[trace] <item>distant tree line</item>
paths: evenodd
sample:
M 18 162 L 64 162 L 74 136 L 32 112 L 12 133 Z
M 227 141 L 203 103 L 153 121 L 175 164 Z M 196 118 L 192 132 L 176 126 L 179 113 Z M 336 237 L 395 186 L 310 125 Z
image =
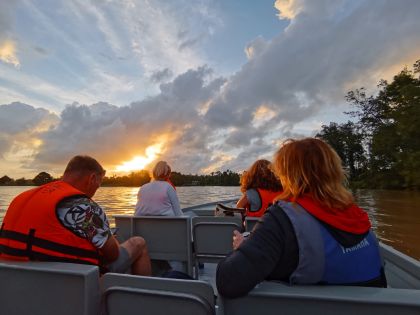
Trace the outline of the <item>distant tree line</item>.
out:
M 392 82 L 381 80 L 379 84 L 379 93 L 375 95 L 367 95 L 364 88 L 349 92 L 346 99 L 353 105 L 354 110 L 346 113 L 355 120 L 340 124 L 335 122 L 323 126 L 317 136 L 328 142 L 339 154 L 348 172 L 350 183 L 354 188 L 416 189 L 420 189 L 420 59 L 414 65 L 412 70 L 405 68 L 393 78 Z
M 171 180 L 175 186 L 187 186 L 191 185 L 202 186 L 239 186 L 240 176 L 239 174 L 230 170 L 213 172 L 207 175 L 190 175 L 192 174 L 185 175 L 177 172 L 173 172 L 171 176 Z
M 213 172 L 208 175 L 200 175 L 182 174 L 178 172 L 172 172 L 171 179 L 175 186 L 239 186 L 239 174 L 236 173 L 229 170 L 222 172 Z M 105 177 L 102 183 L 102 186 L 114 186 L 137 187 L 141 186 L 146 183 L 150 182 L 151 178 L 148 171 L 142 170 L 137 172 L 133 172 L 127 175 L 119 176 L 114 175 L 110 177 Z M 58 179 L 53 178 L 51 175 L 45 172 L 41 172 L 32 179 L 19 178 L 15 180 L 5 175 L 0 178 L 0 186 L 26 186 L 30 185 L 39 186 Z
M 45 184 L 54 180 L 55 180 L 51 175 L 45 172 L 41 172 L 32 179 L 25 179 L 24 177 L 16 179 L 11 178 L 6 175 L 0 178 L 0 186 L 24 186 L 33 185 L 37 186 Z

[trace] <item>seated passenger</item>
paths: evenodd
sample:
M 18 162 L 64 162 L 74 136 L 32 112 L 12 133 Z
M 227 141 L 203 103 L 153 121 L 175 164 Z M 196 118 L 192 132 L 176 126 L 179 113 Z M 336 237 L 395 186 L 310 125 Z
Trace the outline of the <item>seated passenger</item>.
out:
M 386 287 L 386 281 L 380 256 L 378 243 L 372 230 L 368 215 L 354 203 L 353 196 L 344 186 L 345 177 L 340 158 L 330 146 L 319 139 L 309 138 L 300 140 L 292 140 L 285 142 L 275 155 L 273 164 L 275 173 L 281 180 L 283 192 L 277 197 L 278 201 L 268 209 L 249 237 L 245 239 L 238 231 L 234 233 L 234 251 L 218 264 L 216 278 L 217 290 L 221 295 L 232 298 L 246 295 L 255 285 L 264 280 L 280 280 L 295 284 L 320 284 Z
M 244 173 L 241 178 L 241 191 L 243 195 L 236 205 L 237 208 L 246 208 L 245 216 L 261 217 L 269 206 L 273 204 L 273 199 L 279 195 L 281 190 L 281 185 L 279 181 L 273 173 L 270 168 L 271 163 L 267 160 L 261 159 L 263 160 L 258 160 L 246 171 Z
M 175 188 L 169 180 L 171 173 L 171 167 L 164 161 L 159 161 L 152 170 L 152 181 L 140 187 L 138 194 L 138 200 L 136 205 L 135 214 L 137 216 L 179 216 L 183 215 Z
M 142 237 L 132 237 L 120 245 L 111 232 L 106 214 L 103 210 L 92 198 L 102 182 L 105 172 L 101 165 L 94 159 L 88 156 L 75 156 L 69 162 L 61 179 L 24 192 L 13 199 L 6 213 L 0 233 L 0 259 L 4 259 L 24 261 L 32 260 L 66 262 L 99 265 L 102 273 L 107 271 L 124 273 L 130 270 L 133 274 L 146 276 L 151 275 L 151 265 L 145 241 Z

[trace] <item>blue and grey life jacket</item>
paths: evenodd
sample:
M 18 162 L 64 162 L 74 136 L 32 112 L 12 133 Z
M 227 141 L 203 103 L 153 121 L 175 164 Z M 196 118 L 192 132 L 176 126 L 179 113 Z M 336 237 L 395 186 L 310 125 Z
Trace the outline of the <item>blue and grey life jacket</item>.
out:
M 381 275 L 382 263 L 380 255 L 378 242 L 373 232 L 370 230 L 365 238 L 355 246 L 344 248 L 319 221 L 298 204 L 284 201 L 278 201 L 277 205 L 282 208 L 290 220 L 295 232 L 299 249 L 299 256 L 298 265 L 295 271 L 290 275 L 289 280 L 291 284 L 355 284 L 367 282 L 380 277 Z

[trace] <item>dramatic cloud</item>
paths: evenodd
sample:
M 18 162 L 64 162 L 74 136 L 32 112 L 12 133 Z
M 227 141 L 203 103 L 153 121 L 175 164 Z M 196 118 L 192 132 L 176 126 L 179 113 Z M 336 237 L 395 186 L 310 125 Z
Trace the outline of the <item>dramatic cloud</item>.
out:
M 54 114 L 42 108 L 35 108 L 29 105 L 16 102 L 14 103 L 0 106 L 0 160 L 8 159 L 8 155 L 24 157 L 24 163 L 32 159 L 34 154 L 41 143 L 40 140 L 40 135 L 56 123 L 58 122 L 58 117 Z
M 8 40 L 0 44 L 0 60 L 6 63 L 9 63 L 13 65 L 18 68 L 20 65 L 19 61 L 16 54 L 16 47 L 15 43 L 9 40 Z
M 144 155 L 147 147 L 161 142 L 164 146 L 162 154 L 168 157 L 180 168 L 187 169 L 183 163 L 189 155 L 202 156 L 195 169 L 197 172 L 205 163 L 205 155 L 209 152 L 205 148 L 210 134 L 202 124 L 197 105 L 207 103 L 219 90 L 224 81 L 220 78 L 211 79 L 211 71 L 205 67 L 194 70 L 190 70 L 174 79 L 171 83 L 164 84 L 160 86 L 161 91 L 159 95 L 122 107 L 118 107 L 104 103 L 100 103 L 90 106 L 74 104 L 65 108 L 61 115 L 59 124 L 54 128 L 47 131 L 41 136 L 42 143 L 36 156 L 34 163 L 40 165 L 65 163 L 71 155 L 82 153 L 95 155 L 108 165 L 114 166 L 120 163 L 122 158 L 130 159 L 137 155 Z
M 329 106 L 342 104 L 344 96 L 349 89 L 359 87 L 360 82 L 370 88 L 392 67 L 413 61 L 420 56 L 420 21 L 417 17 L 420 10 L 420 3 L 416 1 L 406 1 L 404 7 L 393 1 L 359 1 L 357 6 L 345 1 L 317 1 L 316 5 L 311 1 L 291 1 L 287 4 L 294 8 L 299 7 L 302 14 L 288 14 L 289 18 L 294 18 L 293 23 L 282 33 L 270 41 L 263 42 L 260 37 L 247 46 L 249 61 L 227 83 L 222 94 L 213 100 L 206 115 L 206 120 L 209 125 L 225 128 L 235 127 L 237 132 L 246 132 L 253 120 L 253 114 L 262 104 L 277 114 L 265 126 L 276 130 L 276 126 L 288 126 L 290 132 L 293 125 L 316 115 Z
M 11 31 L 13 27 L 13 22 L 12 17 L 15 6 L 17 1 L 2 1 L 0 4 L 0 61 L 13 65 L 18 68 L 20 65 L 17 55 L 17 51 L 16 42 L 12 39 L 12 35 Z
M 274 5 L 277 10 L 279 10 L 279 15 L 278 13 L 279 18 L 283 19 L 287 19 L 291 20 L 292 19 L 302 10 L 303 6 L 302 1 L 296 0 L 276 0 Z
M 166 68 L 163 70 L 157 71 L 152 74 L 150 78 L 152 82 L 159 83 L 166 81 L 172 77 L 173 75 L 172 71 L 168 68 Z
M 12 86 L 21 85 L 30 91 L 29 96 L 52 91 L 54 98 L 43 102 L 75 103 L 66 106 L 54 123 L 40 131 L 38 127 L 41 122 L 54 120 L 48 111 L 9 104 L 24 117 L 30 114 L 31 119 L 17 122 L 17 126 L 34 126 L 26 128 L 12 126 L 10 108 L 0 113 L 5 124 L 0 131 L 0 145 L 4 153 L 11 156 L 14 149 L 16 135 L 28 134 L 36 145 L 27 146 L 26 157 L 32 161 L 30 168 L 45 170 L 63 165 L 72 155 L 82 153 L 96 156 L 110 171 L 123 162 L 145 154 L 148 147 L 156 148 L 157 158 L 166 159 L 178 172 L 209 172 L 227 168 L 238 171 L 245 169 L 257 158 L 270 158 L 282 139 L 314 134 L 321 124 L 335 119 L 346 107 L 344 96 L 351 89 L 365 86 L 373 91 L 379 79 L 386 78 L 420 58 L 420 2 L 416 0 L 405 0 L 403 6 L 399 1 L 383 0 L 356 1 L 332 0 L 276 0 L 275 5 L 281 19 L 290 23 L 273 38 L 256 37 L 243 47 L 248 59 L 236 73 L 221 75 L 205 65 L 207 57 L 196 49 L 202 40 L 222 24 L 210 9 L 210 2 L 203 0 L 192 6 L 185 0 L 177 1 L 177 6 L 171 2 L 129 1 L 95 1 L 87 3 L 74 0 L 67 3 L 62 19 L 78 18 L 75 30 L 59 29 L 52 32 L 51 38 L 62 38 L 66 48 L 57 55 L 73 53 L 78 57 L 71 66 L 60 63 L 73 85 L 69 88 L 55 87 L 28 75 L 15 78 L 12 73 L 13 67 L 0 68 L 0 77 Z M 95 56 L 80 53 L 102 42 L 104 37 L 106 43 Z M 32 7 L 47 26 L 54 17 Z M 86 37 L 79 36 L 91 23 L 100 30 L 100 34 L 88 31 Z M 129 71 L 121 75 L 113 66 L 115 60 Z M 49 46 L 39 50 L 54 53 Z M 123 103 L 126 98 L 137 101 Z

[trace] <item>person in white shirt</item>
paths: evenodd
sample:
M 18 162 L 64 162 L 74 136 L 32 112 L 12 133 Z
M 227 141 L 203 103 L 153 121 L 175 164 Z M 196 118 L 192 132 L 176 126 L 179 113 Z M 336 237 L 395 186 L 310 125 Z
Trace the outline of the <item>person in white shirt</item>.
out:
M 135 212 L 135 216 L 179 216 L 183 215 L 175 188 L 169 180 L 171 169 L 167 162 L 163 161 L 159 161 L 154 167 L 152 171 L 152 180 L 151 182 L 140 187 L 138 194 Z

